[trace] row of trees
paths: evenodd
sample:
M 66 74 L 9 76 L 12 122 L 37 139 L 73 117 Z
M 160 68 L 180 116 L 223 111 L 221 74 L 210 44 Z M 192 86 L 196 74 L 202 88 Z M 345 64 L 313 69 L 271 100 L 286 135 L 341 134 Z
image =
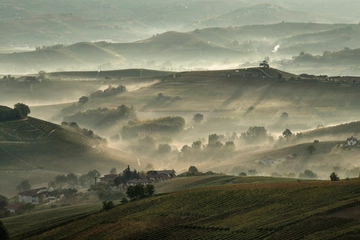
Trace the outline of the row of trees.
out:
M 108 88 L 104 90 L 99 90 L 94 92 L 90 94 L 90 99 L 93 98 L 98 98 L 111 96 L 123 93 L 127 91 L 126 87 L 124 85 L 120 85 L 117 87 L 108 86 Z
M 51 189 L 57 189 L 76 188 L 80 187 L 83 188 L 87 188 L 94 184 L 95 184 L 97 178 L 101 176 L 100 172 L 96 170 L 92 170 L 85 174 L 84 174 L 79 177 L 75 174 L 74 173 L 70 173 L 66 175 L 61 174 L 56 176 L 54 180 L 48 182 L 48 188 Z
M 139 184 L 136 185 L 127 187 L 127 189 L 126 194 L 131 201 L 135 201 L 134 200 L 152 196 L 155 192 L 155 188 L 154 185 L 150 184 L 145 185 Z
M 142 120 L 129 121 L 127 125 L 124 126 L 121 130 L 121 134 L 124 139 L 127 139 L 137 137 L 142 133 L 146 135 L 157 134 L 175 134 L 180 132 L 184 129 L 185 125 L 185 119 L 181 117 L 177 116 L 170 116 L 168 117 L 164 117 L 150 120 L 140 121 Z
M 192 143 L 191 146 L 185 144 L 181 149 L 180 158 L 184 160 L 195 159 L 204 159 L 208 158 L 217 157 L 226 158 L 232 156 L 236 149 L 235 143 L 232 141 L 226 141 L 224 145 L 223 141 L 225 140 L 224 135 L 212 134 L 208 136 L 208 144 L 204 144 L 199 140 Z
M 92 130 L 84 128 L 82 128 L 75 122 L 69 122 L 63 121 L 61 124 L 62 126 L 69 127 L 82 134 L 94 140 L 99 143 L 107 143 L 107 142 L 106 138 L 103 138 L 95 134 L 94 133 Z
M 66 116 L 63 121 L 72 122 L 76 122 L 80 124 L 80 125 L 84 125 L 94 127 L 106 127 L 112 125 L 118 121 L 125 120 L 135 120 L 137 119 L 134 107 L 133 106 L 129 107 L 124 105 L 120 105 L 120 106 L 114 109 L 105 108 L 89 109 L 83 112 L 78 112 L 74 114 Z

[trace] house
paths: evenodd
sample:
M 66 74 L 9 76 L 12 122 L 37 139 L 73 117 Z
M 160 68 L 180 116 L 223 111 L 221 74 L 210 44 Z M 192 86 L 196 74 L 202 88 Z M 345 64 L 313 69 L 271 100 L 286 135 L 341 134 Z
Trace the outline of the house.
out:
M 104 175 L 104 177 L 100 177 L 100 182 L 106 184 L 113 183 L 115 178 L 119 175 L 116 174 L 106 174 L 108 175 Z
M 354 146 L 358 145 L 358 141 L 356 137 L 355 139 L 352 135 L 351 137 L 347 139 L 346 144 L 348 146 Z
M 173 170 L 151 170 L 147 172 L 146 175 L 149 179 L 156 181 L 166 180 L 172 178 L 176 176 L 176 172 Z
M 5 209 L 9 211 L 11 213 L 16 213 L 21 205 L 23 204 L 20 203 L 14 203 L 16 204 L 12 204 L 5 207 Z
M 22 83 L 26 82 L 27 83 L 34 83 L 39 82 L 38 78 L 37 78 L 33 76 L 23 76 L 18 78 L 17 77 L 16 81 Z
M 45 187 L 41 187 L 43 188 L 39 188 L 26 191 L 19 193 L 19 203 L 29 203 L 37 205 L 38 204 L 42 203 L 47 197 L 48 189 Z

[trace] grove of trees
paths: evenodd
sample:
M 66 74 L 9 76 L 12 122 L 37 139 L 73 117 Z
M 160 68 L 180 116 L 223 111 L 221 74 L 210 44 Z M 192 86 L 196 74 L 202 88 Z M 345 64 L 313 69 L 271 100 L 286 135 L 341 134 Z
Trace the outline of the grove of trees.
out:
M 123 105 L 121 105 L 114 109 L 106 108 L 89 109 L 83 112 L 78 112 L 74 114 L 66 116 L 63 121 L 70 122 L 76 122 L 82 125 L 92 126 L 97 127 L 106 127 L 112 125 L 118 121 L 127 120 L 134 120 L 137 118 L 136 115 L 135 110 L 132 106 L 130 107 Z
M 155 193 L 155 189 L 154 185 L 150 184 L 147 185 L 137 184 L 134 186 L 129 186 L 127 189 L 126 194 L 131 200 L 131 201 L 142 198 L 151 196 Z
M 22 103 L 18 103 L 14 105 L 14 109 L 4 106 L 0 106 L 0 122 L 5 121 L 10 121 L 23 119 L 27 117 L 30 112 L 30 108 L 26 105 Z
M 180 132 L 184 129 L 185 125 L 185 119 L 181 117 L 177 116 L 171 116 L 167 117 L 164 117 L 150 120 L 146 120 L 142 121 L 141 120 L 131 121 L 121 129 L 121 134 L 124 139 L 132 138 L 137 137 L 142 133 L 146 135 L 153 134 L 175 134 Z
M 122 85 L 120 85 L 117 87 L 108 86 L 108 88 L 104 90 L 99 90 L 90 94 L 90 99 L 93 98 L 98 98 L 111 96 L 123 93 L 127 91 L 126 87 Z

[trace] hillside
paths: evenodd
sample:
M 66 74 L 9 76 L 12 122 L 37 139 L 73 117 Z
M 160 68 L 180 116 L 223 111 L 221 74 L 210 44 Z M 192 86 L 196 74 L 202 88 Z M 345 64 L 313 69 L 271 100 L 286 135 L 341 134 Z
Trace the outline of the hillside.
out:
M 18 232 L 11 223 L 11 218 L 5 219 L 4 223 L 9 230 L 14 239 L 56 239 L 60 236 L 63 238 L 82 239 L 86 238 L 107 239 L 115 238 L 124 239 L 264 239 L 345 239 L 356 238 L 359 229 L 358 200 L 359 188 L 357 178 L 349 181 L 332 182 L 328 181 L 298 182 L 286 183 L 232 184 L 176 192 L 144 199 L 118 206 L 111 210 L 92 214 L 81 219 L 72 219 L 66 223 L 62 222 L 57 226 L 51 226 L 37 227 L 34 232 L 31 228 L 26 231 Z
M 314 22 L 336 22 L 335 17 L 331 19 L 320 14 L 315 14 L 311 12 L 302 12 L 282 7 L 278 5 L 266 3 L 261 3 L 246 7 L 240 7 L 236 8 L 236 7 L 241 5 L 235 5 L 235 10 L 233 10 L 224 14 L 201 21 L 200 20 L 198 24 L 194 23 L 191 25 L 195 28 L 211 27 L 220 26 L 234 26 L 254 24 L 277 23 L 282 21 L 289 22 L 307 22 L 311 19 L 317 20 Z
M 63 173 L 85 173 L 91 170 L 96 169 L 103 173 L 107 173 L 112 167 L 123 168 L 137 159 L 123 152 L 109 149 L 105 146 L 99 145 L 100 141 L 88 137 L 72 129 L 64 127 L 48 122 L 29 117 L 25 120 L 2 122 L 0 124 L 0 169 L 1 175 L 0 179 L 1 185 L 0 190 L 1 194 L 10 195 L 15 194 L 15 185 L 27 178 L 34 185 L 41 184 L 45 184 L 56 175 Z

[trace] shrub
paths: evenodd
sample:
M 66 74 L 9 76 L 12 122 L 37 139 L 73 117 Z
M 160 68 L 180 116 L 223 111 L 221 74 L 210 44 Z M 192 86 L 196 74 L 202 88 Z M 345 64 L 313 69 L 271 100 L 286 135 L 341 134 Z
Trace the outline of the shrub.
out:
M 336 173 L 334 171 L 332 174 L 331 172 L 330 179 L 332 181 L 339 181 L 340 179 Z
M 103 210 L 107 210 L 106 211 L 111 209 L 114 208 L 114 203 L 111 201 L 104 201 L 102 202 L 103 204 Z

